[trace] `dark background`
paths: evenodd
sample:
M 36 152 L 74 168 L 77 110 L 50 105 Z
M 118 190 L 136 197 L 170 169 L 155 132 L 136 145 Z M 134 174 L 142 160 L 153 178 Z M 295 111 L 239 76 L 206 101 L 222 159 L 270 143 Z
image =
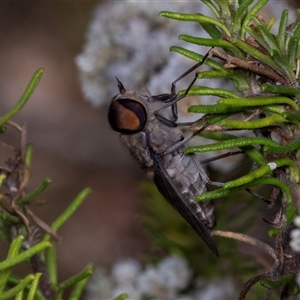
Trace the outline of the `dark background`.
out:
M 131 160 L 119 143 L 116 135 L 112 133 L 107 122 L 106 113 L 107 107 L 102 107 L 97 110 L 85 101 L 80 88 L 77 69 L 74 62 L 75 56 L 81 52 L 84 41 L 84 35 L 89 23 L 94 8 L 99 2 L 39 2 L 27 1 L 19 2 L 9 1 L 0 3 L 0 110 L 3 115 L 19 100 L 31 77 L 38 68 L 44 68 L 45 72 L 38 87 L 27 104 L 13 120 L 21 124 L 26 121 L 28 133 L 28 141 L 34 145 L 32 173 L 29 190 L 38 186 L 45 177 L 51 177 L 52 183 L 38 199 L 47 201 L 45 205 L 32 207 L 36 214 L 50 224 L 70 203 L 73 198 L 85 187 L 90 187 L 93 191 L 81 207 L 59 231 L 63 239 L 58 246 L 58 261 L 60 274 L 64 277 L 80 270 L 89 262 L 106 267 L 119 258 L 130 256 L 138 256 L 147 246 L 142 229 L 140 217 L 141 205 L 136 182 L 143 175 Z M 19 144 L 19 137 L 15 130 L 8 128 L 8 132 L 0 137 L 17 148 Z M 113 162 L 116 155 L 121 162 L 118 166 Z M 0 255 L 3 259 L 7 249 L 0 248 L 5 251 Z

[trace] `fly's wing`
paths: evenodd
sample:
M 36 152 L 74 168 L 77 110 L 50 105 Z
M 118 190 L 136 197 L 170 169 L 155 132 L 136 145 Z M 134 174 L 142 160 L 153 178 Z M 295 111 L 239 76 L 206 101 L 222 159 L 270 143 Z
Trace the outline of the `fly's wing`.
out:
M 159 191 L 165 198 L 173 207 L 192 227 L 197 233 L 204 241 L 213 253 L 217 256 L 219 256 L 218 250 L 208 230 L 196 214 L 193 209 L 191 205 L 183 196 L 175 185 L 173 181 L 165 169 L 164 166 L 162 156 L 155 154 L 154 162 L 155 164 L 154 173 L 154 177 L 153 179 Z

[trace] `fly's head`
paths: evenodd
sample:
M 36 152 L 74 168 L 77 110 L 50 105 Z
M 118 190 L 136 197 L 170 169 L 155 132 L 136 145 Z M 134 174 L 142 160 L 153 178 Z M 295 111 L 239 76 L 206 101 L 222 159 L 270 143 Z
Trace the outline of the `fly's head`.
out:
M 133 91 L 127 91 L 118 79 L 118 86 L 120 93 L 113 97 L 108 110 L 108 120 L 111 127 L 114 131 L 124 134 L 130 135 L 139 132 L 143 130 L 147 122 L 148 118 L 147 108 L 144 99 L 137 92 Z

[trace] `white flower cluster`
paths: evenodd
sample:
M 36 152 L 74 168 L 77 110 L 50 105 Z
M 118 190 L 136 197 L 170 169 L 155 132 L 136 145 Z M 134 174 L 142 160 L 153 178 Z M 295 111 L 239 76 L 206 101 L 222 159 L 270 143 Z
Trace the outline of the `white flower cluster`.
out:
M 298 228 L 293 229 L 290 234 L 290 239 L 291 237 L 290 243 L 290 247 L 296 252 L 300 252 L 300 216 L 296 216 L 293 221 L 295 225 Z
M 177 40 L 179 35 L 185 33 L 196 36 L 209 37 L 197 22 L 180 22 L 157 16 L 159 12 L 165 10 L 183 12 L 200 12 L 205 15 L 211 14 L 208 7 L 197 1 L 187 3 L 183 1 L 174 2 L 162 1 L 153 4 L 147 1 L 117 1 L 98 4 L 86 35 L 86 42 L 82 53 L 77 56 L 75 61 L 80 72 L 80 80 L 85 97 L 96 106 L 107 104 L 112 97 L 118 92 L 115 76 L 119 78 L 126 88 L 140 90 L 146 86 L 153 95 L 170 91 L 172 81 L 196 62 L 177 54 L 170 55 L 169 49 L 171 45 L 180 45 L 205 55 L 209 48 L 200 49 L 199 46 Z M 189 85 L 191 78 L 182 81 L 181 87 L 185 88 Z M 203 80 L 201 84 L 206 85 L 207 81 Z
M 169 49 L 172 45 L 182 46 L 198 53 L 204 54 L 209 50 L 206 46 L 202 49 L 197 45 L 177 40 L 179 35 L 186 34 L 197 37 L 208 38 L 209 36 L 197 22 L 181 22 L 158 16 L 159 11 L 169 11 L 185 13 L 200 13 L 206 16 L 212 16 L 211 10 L 205 5 L 199 1 L 159 1 L 154 4 L 148 1 L 108 1 L 100 3 L 96 8 L 85 37 L 86 41 L 82 53 L 77 56 L 75 61 L 80 73 L 81 86 L 85 97 L 96 106 L 107 104 L 112 97 L 118 92 L 115 76 L 119 78 L 128 89 L 141 89 L 146 86 L 152 94 L 157 94 L 169 92 L 171 82 L 195 63 L 191 60 L 178 54 L 170 54 Z M 202 79 L 199 84 L 206 86 L 232 88 L 225 80 L 216 80 Z M 275 6 L 270 3 L 266 9 L 272 16 L 279 17 L 286 3 L 278 1 Z M 184 89 L 190 84 L 191 78 L 181 80 L 180 88 Z M 204 103 L 214 101 L 214 97 L 205 97 Z M 295 16 L 291 10 L 290 19 Z
M 208 285 L 204 286 L 203 280 L 198 280 L 195 290 L 191 291 L 187 294 L 181 294 L 180 292 L 188 287 L 192 282 L 192 271 L 185 260 L 181 257 L 173 255 L 166 258 L 156 265 L 147 265 L 144 270 L 136 259 L 129 259 L 123 260 L 115 264 L 112 269 L 111 274 L 107 275 L 103 269 L 97 269 L 89 284 L 87 291 L 87 300 L 103 299 L 107 300 L 112 299 L 124 293 L 128 294 L 128 299 L 132 300 L 147 299 L 162 299 L 166 300 L 170 299 L 183 300 L 208 299 L 212 300 L 227 299 L 234 299 L 234 290 L 231 284 L 226 281 L 216 280 Z
M 299 215 L 295 217 L 293 221 L 294 225 L 298 228 L 293 229 L 290 234 L 290 239 L 291 237 L 290 243 L 290 247 L 296 252 L 300 252 L 300 215 Z M 300 273 L 299 271 L 296 277 L 296 281 L 299 287 L 300 287 Z M 298 300 L 300 300 L 300 294 L 298 294 L 297 297 Z

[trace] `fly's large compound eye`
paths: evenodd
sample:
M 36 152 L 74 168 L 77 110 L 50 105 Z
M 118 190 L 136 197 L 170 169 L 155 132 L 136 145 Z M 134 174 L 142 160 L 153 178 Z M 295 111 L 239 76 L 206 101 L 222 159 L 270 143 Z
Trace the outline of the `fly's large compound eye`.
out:
M 123 134 L 132 134 L 141 131 L 144 127 L 147 121 L 147 113 L 144 105 L 137 101 L 127 98 L 115 99 L 110 105 L 108 112 L 108 117 L 109 123 L 113 130 Z

